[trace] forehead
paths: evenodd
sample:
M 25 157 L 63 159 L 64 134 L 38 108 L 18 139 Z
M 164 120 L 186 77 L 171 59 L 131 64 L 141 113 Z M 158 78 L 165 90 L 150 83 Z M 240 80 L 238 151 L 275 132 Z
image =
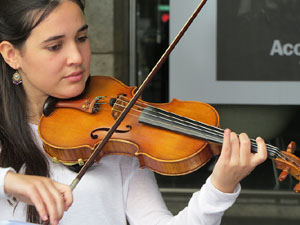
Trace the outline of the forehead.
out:
M 79 27 L 80 27 L 86 23 L 84 15 L 82 11 L 78 5 L 72 1 L 67 0 L 60 3 L 42 22 L 32 30 L 30 37 L 47 38 L 54 35 L 60 35 L 64 34 L 68 31 L 77 31 Z

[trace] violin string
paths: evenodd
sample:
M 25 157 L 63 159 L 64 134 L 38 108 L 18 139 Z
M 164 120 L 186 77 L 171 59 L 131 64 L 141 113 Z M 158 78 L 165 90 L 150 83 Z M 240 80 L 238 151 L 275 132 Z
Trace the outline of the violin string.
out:
M 182 125 L 186 125 L 185 126 L 187 125 L 183 123 L 185 121 L 181 120 L 183 121 L 178 121 L 178 118 L 177 121 L 174 121 L 174 118 L 169 116 L 169 115 L 159 112 L 158 113 L 160 114 L 160 118 L 164 118 L 166 120 L 173 121 L 171 122 L 176 122 Z M 142 109 L 140 105 L 139 106 L 138 105 L 139 109 L 132 109 L 134 110 L 138 112 L 138 113 L 142 113 L 145 107 L 146 106 L 150 107 L 149 105 L 142 103 L 139 104 L 143 104 Z M 114 103 L 120 107 L 124 107 L 123 105 L 116 103 Z M 121 100 L 117 100 L 120 101 L 127 103 L 125 102 L 127 101 Z M 206 129 L 207 131 L 207 128 L 203 126 L 202 128 Z M 195 127 L 193 127 L 199 129 L 199 126 Z M 220 137 L 223 138 L 221 137 L 222 133 L 220 133 Z M 195 124 L 191 124 L 194 126 L 195 126 Z M 146 113 L 148 114 L 147 111 Z
M 223 130 L 222 130 L 219 128 L 215 129 L 217 128 L 207 125 L 208 124 L 201 124 L 201 127 L 205 129 L 206 131 L 207 132 L 211 134 L 207 135 L 207 134 L 202 138 L 210 139 L 218 143 L 222 143 L 223 138 Z M 160 119 L 164 117 L 165 121 L 167 116 L 168 120 L 169 120 L 170 116 L 166 114 L 162 114 L 163 113 L 159 112 L 160 116 Z M 275 155 L 280 156 L 277 151 L 274 151 L 271 147 L 269 151 L 272 151 Z M 193 124 L 192 123 L 194 130 L 196 125 L 196 129 L 200 128 L 198 124 Z M 254 143 L 254 147 L 257 148 L 256 145 L 256 143 L 253 139 L 252 141 L 252 146 Z M 150 107 L 154 107 L 143 103 L 139 103 L 144 105 Z M 118 99 L 119 102 L 123 102 L 127 103 L 126 101 Z M 123 107 L 123 105 L 115 103 L 117 105 L 121 107 Z M 139 112 L 140 114 L 142 110 L 138 110 L 134 109 L 134 110 Z M 216 138 L 215 134 L 217 133 L 213 131 L 217 131 L 218 136 Z M 203 129 L 202 129 L 197 132 L 202 132 L 203 134 Z M 176 123 L 180 123 L 182 126 L 182 124 L 181 122 L 175 121 Z M 174 122 L 174 117 L 173 119 L 172 117 L 172 122 Z M 198 123 L 198 121 L 194 121 L 194 122 Z M 210 126 L 209 127 L 204 127 L 206 126 Z M 185 126 L 187 125 L 185 124 L 183 124 Z M 218 132 L 218 131 L 222 131 L 222 132 Z M 141 106 L 138 107 L 141 108 Z M 164 116 L 162 117 L 161 115 L 162 115 Z M 191 132 L 190 129 L 189 132 Z M 144 106 L 142 107 L 145 108 Z M 186 122 L 185 120 L 184 122 Z M 204 126 L 202 125 L 206 125 Z
M 203 132 L 203 129 L 207 134 L 203 134 L 204 136 L 203 138 L 215 140 L 218 143 L 222 143 L 224 130 L 220 128 L 208 125 L 198 121 L 190 120 L 192 121 L 187 121 L 179 119 L 176 117 L 171 117 L 168 112 L 159 108 L 159 112 L 158 112 L 160 120 L 161 119 L 171 121 L 180 125 L 184 125 L 186 127 L 191 127 L 199 132 Z M 286 157 L 277 147 L 267 144 L 266 144 L 268 151 L 274 154 L 275 156 L 280 158 L 284 160 L 291 161 L 291 160 Z M 137 102 L 135 106 L 133 106 L 138 108 L 139 109 L 132 108 L 133 111 L 140 113 L 142 113 L 145 108 L 148 107 L 156 108 L 148 104 L 141 102 Z M 127 105 L 128 101 L 118 98 L 114 105 L 121 107 L 121 109 L 126 107 L 127 106 L 116 102 L 126 103 Z M 250 139 L 251 141 L 251 145 L 256 149 L 257 149 L 257 145 L 255 140 L 254 139 Z M 113 109 L 115 110 L 113 111 L 122 112 L 122 110 Z M 150 115 L 153 117 L 157 117 L 157 115 Z M 139 115 L 137 115 L 131 114 L 134 116 L 139 117 Z M 193 131 L 196 135 L 197 132 Z M 189 125 L 185 124 L 187 123 L 191 124 Z M 294 163 L 298 165 L 296 162 Z M 191 132 L 191 130 L 188 131 Z
M 164 118 L 165 120 L 169 120 L 171 119 L 172 121 L 186 126 L 186 123 L 189 123 L 192 127 L 192 128 L 196 129 L 203 128 L 198 131 L 202 131 L 204 128 L 204 130 L 212 135 L 212 137 L 217 136 L 217 141 L 220 142 L 220 139 L 223 140 L 223 136 L 224 130 L 221 129 L 216 127 L 212 126 L 196 121 L 193 120 L 189 121 L 181 120 L 177 118 L 173 117 L 170 117 L 168 112 L 164 110 L 160 109 L 158 110 L 161 111 L 157 113 L 160 115 L 160 118 Z M 271 145 L 269 145 L 266 147 L 276 155 L 279 153 L 278 148 L 277 148 Z M 139 107 L 141 107 L 140 104 L 144 105 L 143 108 L 148 107 L 153 107 L 153 106 L 140 102 L 139 103 Z M 252 145 L 256 148 L 257 148 L 255 140 L 251 139 Z M 121 101 L 126 103 L 126 101 L 119 99 L 117 100 Z M 139 110 L 140 112 L 143 110 Z
M 200 126 L 210 133 L 210 135 L 203 136 L 205 137 L 203 138 L 209 139 L 209 138 L 216 141 L 217 142 L 222 143 L 223 137 L 223 133 L 224 131 L 222 129 L 218 128 L 196 121 L 193 122 L 199 123 L 201 124 Z M 267 144 L 268 151 L 272 152 L 276 157 L 285 158 L 283 154 L 275 147 Z M 141 106 L 139 105 L 144 105 L 142 108 L 149 107 L 153 107 L 153 106 L 140 102 L 138 104 L 139 110 L 135 109 L 132 109 L 139 112 L 140 114 L 142 111 Z M 167 117 L 169 121 L 170 116 L 166 114 L 159 112 L 160 116 L 160 118 L 164 118 L 166 120 Z M 252 138 L 251 142 L 252 146 L 253 146 L 257 149 L 256 143 Z M 200 124 L 192 124 L 194 129 L 198 129 Z M 173 116 L 172 121 L 178 123 L 182 123 L 178 121 L 178 118 L 176 118 L 177 121 L 174 121 L 175 118 Z M 116 101 L 121 102 L 126 103 L 128 102 L 120 99 L 120 98 Z M 116 102 L 115 105 L 117 105 L 120 107 L 124 107 L 124 105 L 119 104 Z M 203 131 L 204 130 L 199 130 L 199 132 Z M 216 136 L 215 134 L 217 134 L 217 138 Z M 162 110 L 160 109 L 159 109 L 160 111 Z M 185 126 L 187 125 L 185 124 L 184 124 Z M 185 122 L 187 121 L 182 121 Z
M 166 110 L 159 109 L 159 118 L 162 119 L 170 121 L 177 123 L 177 124 L 187 126 L 186 123 L 192 124 L 188 126 L 194 129 L 198 129 L 198 132 L 202 132 L 204 130 L 200 128 L 204 128 L 205 131 L 209 133 L 209 134 L 203 137 L 207 139 L 212 138 L 217 142 L 222 143 L 224 130 L 220 128 L 219 128 L 202 123 L 198 121 L 191 120 L 189 121 L 183 120 L 177 117 L 171 117 L 169 113 L 170 112 L 164 111 Z M 273 158 L 280 158 L 284 160 L 292 163 L 299 167 L 300 167 L 300 166 L 297 162 L 283 154 L 280 150 L 280 149 L 276 147 L 269 144 L 266 144 L 268 151 L 273 153 L 276 157 Z M 143 108 L 150 107 L 157 109 L 157 108 L 145 103 L 139 102 L 139 106 L 139 110 L 133 109 L 141 113 L 142 113 L 141 107 L 140 104 L 144 105 Z M 250 139 L 251 141 L 251 145 L 257 149 L 257 145 L 255 140 L 254 139 Z M 119 99 L 121 101 L 126 103 L 126 101 Z

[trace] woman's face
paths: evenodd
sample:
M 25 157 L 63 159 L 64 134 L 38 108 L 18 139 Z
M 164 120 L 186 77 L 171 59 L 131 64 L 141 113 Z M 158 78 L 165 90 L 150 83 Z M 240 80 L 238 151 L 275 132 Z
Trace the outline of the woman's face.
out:
M 65 0 L 41 22 L 38 26 L 34 28 L 18 54 L 19 72 L 22 78 L 24 87 L 27 95 L 31 101 L 44 101 L 49 95 L 60 98 L 70 98 L 78 95 L 83 91 L 85 84 L 90 72 L 90 57 L 91 53 L 89 40 L 87 38 L 87 25 L 82 11 L 77 4 L 71 1 Z

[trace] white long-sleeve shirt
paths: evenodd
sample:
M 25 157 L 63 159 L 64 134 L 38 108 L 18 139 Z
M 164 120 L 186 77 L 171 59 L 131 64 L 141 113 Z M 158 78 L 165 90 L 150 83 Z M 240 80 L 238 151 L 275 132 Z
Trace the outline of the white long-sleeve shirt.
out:
M 181 211 L 178 215 L 174 216 L 168 211 L 160 193 L 153 173 L 147 169 L 140 169 L 138 159 L 132 157 L 119 155 L 109 155 L 102 158 L 98 164 L 94 164 L 87 172 L 73 191 L 74 199 L 73 204 L 65 214 L 60 222 L 61 225 L 88 224 L 93 225 L 126 225 L 126 219 L 132 225 L 215 225 L 220 224 L 223 213 L 227 209 L 234 203 L 240 191 L 239 185 L 233 194 L 226 194 L 219 191 L 212 185 L 209 178 L 199 191 L 193 194 L 187 207 Z M 26 208 L 24 203 L 20 202 L 15 210 L 7 201 L 7 197 L 4 192 L 4 181 L 8 168 L 0 168 L 0 220 L 12 220 L 25 221 L 26 215 Z M 50 163 L 50 170 L 52 179 L 65 184 L 70 184 L 76 176 L 76 174 L 63 165 L 59 164 Z M 35 134 L 39 143 L 42 147 L 37 131 L 37 126 L 32 125 Z

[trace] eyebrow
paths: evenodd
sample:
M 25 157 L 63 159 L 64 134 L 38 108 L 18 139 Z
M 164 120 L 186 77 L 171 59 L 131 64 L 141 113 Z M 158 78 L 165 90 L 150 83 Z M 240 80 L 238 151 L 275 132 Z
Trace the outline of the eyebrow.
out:
M 64 35 L 57 35 L 59 36 L 54 36 L 50 37 L 47 39 L 42 42 L 45 43 L 55 40 L 60 39 L 66 36 Z M 79 33 L 88 29 L 88 25 L 86 24 L 84 25 L 76 31 L 78 32 L 76 33 Z

